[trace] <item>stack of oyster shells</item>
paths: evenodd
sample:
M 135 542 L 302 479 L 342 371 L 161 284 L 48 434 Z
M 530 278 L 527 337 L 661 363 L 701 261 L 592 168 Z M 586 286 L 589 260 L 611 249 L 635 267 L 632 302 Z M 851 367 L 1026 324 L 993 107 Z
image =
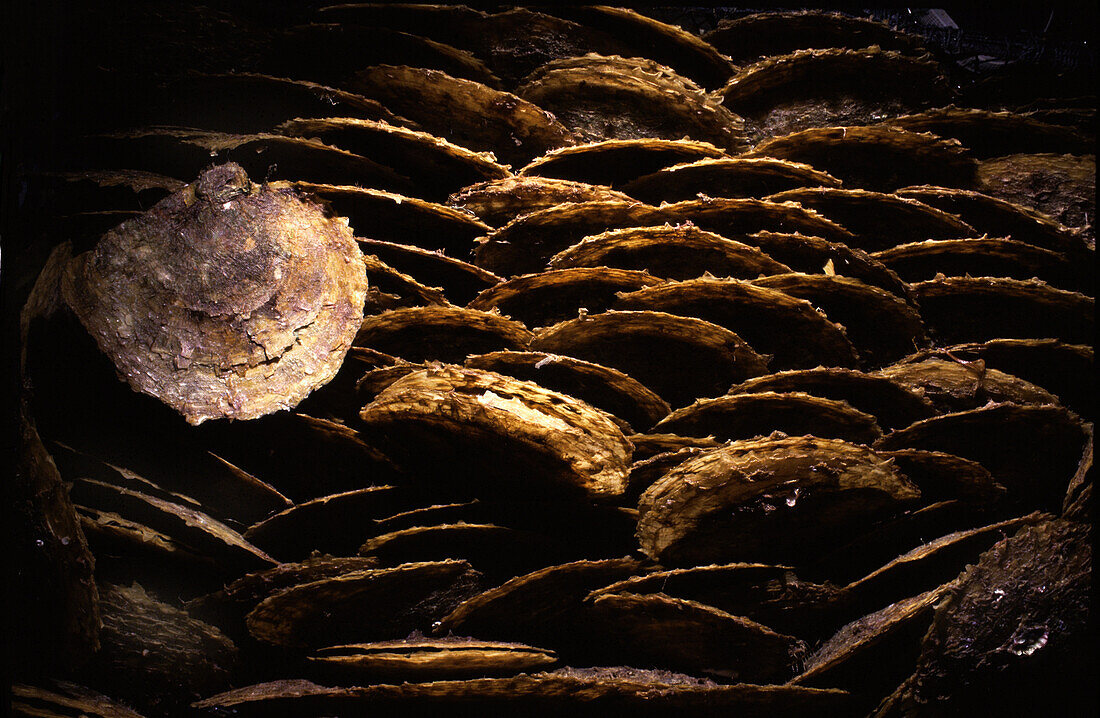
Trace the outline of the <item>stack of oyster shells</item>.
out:
M 29 179 L 56 200 L 48 228 L 57 245 L 23 313 L 26 384 L 22 480 L 38 488 L 36 546 L 55 553 L 66 588 L 45 620 L 47 641 L 12 691 L 20 714 L 161 715 L 416 715 L 438 710 L 723 715 L 937 715 L 991 705 L 1061 713 L 1088 697 L 1094 251 L 1094 118 L 1076 98 L 1034 109 L 971 105 L 920 41 L 868 20 L 821 12 L 747 15 L 701 38 L 631 10 L 601 7 L 509 9 L 372 4 L 323 7 L 278 27 L 214 10 L 133 24 L 134 44 L 167 62 L 194 51 L 199 69 L 125 76 L 117 48 L 88 125 L 59 169 Z M 196 31 L 189 49 L 156 40 L 176 22 Z M 112 90 L 142 101 L 112 105 Z

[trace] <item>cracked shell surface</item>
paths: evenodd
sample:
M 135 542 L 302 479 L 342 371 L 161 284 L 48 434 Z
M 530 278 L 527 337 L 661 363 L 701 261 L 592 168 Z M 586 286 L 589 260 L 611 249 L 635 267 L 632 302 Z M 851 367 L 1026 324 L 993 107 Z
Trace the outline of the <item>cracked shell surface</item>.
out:
M 66 270 L 62 286 L 66 301 L 133 389 L 155 396 L 184 415 L 192 425 L 213 418 L 251 419 L 293 406 L 335 375 L 361 321 L 366 285 L 363 259 L 346 224 L 326 217 L 319 208 L 291 192 L 254 186 L 239 166 L 225 165 L 205 172 L 197 182 L 166 199 L 138 219 L 107 233 L 94 251 L 76 257 Z

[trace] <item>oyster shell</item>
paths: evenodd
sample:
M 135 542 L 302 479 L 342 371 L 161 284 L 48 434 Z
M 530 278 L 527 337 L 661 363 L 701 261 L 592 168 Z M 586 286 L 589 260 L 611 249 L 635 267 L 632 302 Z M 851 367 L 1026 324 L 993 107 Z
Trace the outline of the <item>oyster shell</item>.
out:
M 790 567 L 749 563 L 735 563 L 653 571 L 621 580 L 591 592 L 590 599 L 609 594 L 647 594 L 658 593 L 715 607 L 732 615 L 746 617 L 780 632 L 806 637 L 818 635 L 822 625 L 829 625 L 844 600 L 839 588 L 830 584 L 815 584 L 800 580 Z
M 357 72 L 346 84 L 347 88 L 379 101 L 390 109 L 419 123 L 424 130 L 445 138 L 458 145 L 477 151 L 491 151 L 504 162 L 521 165 L 551 149 L 573 144 L 575 140 L 569 130 L 543 109 L 515 95 L 499 91 L 480 83 L 456 78 L 436 70 L 403 66 L 377 65 Z
M 625 667 L 579 668 L 510 677 L 376 685 L 361 687 L 325 687 L 301 679 L 276 681 L 243 687 L 193 703 L 192 708 L 207 710 L 233 710 L 240 715 L 261 716 L 276 711 L 298 711 L 307 714 L 340 712 L 354 713 L 369 709 L 404 713 L 414 706 L 429 711 L 464 709 L 474 703 L 487 710 L 520 711 L 528 715 L 568 711 L 571 715 L 592 717 L 626 713 L 642 716 L 725 716 L 733 712 L 742 716 L 793 715 L 815 713 L 841 713 L 852 710 L 851 696 L 846 691 L 795 686 L 742 684 L 722 685 L 710 680 L 659 670 L 648 670 Z
M 440 250 L 432 251 L 411 245 L 372 239 L 358 238 L 360 248 L 367 254 L 376 256 L 388 265 L 430 286 L 442 288 L 446 296 L 456 305 L 462 305 L 473 299 L 478 293 L 504 280 L 488 271 L 444 254 Z
M 1038 278 L 1058 288 L 1074 290 L 1087 288 L 1089 283 L 1077 265 L 1072 264 L 1066 257 L 1053 251 L 1010 239 L 988 238 L 973 238 L 950 240 L 930 240 L 903 244 L 876 252 L 872 255 L 910 283 L 934 279 L 939 274 L 951 276 L 1001 277 L 1023 280 L 1030 278 Z
M 387 166 L 396 167 L 414 183 L 417 195 L 429 200 L 442 200 L 460 188 L 482 181 L 502 179 L 511 175 L 508 169 L 496 163 L 494 156 L 471 151 L 430 134 L 373 120 L 341 117 L 326 117 L 315 119 L 292 119 L 278 125 L 273 132 L 293 137 L 314 138 L 331 145 L 342 148 Z
M 947 277 L 930 280 L 911 285 L 921 307 L 921 314 L 930 330 L 939 341 L 947 344 L 1006 338 L 1026 339 L 1055 338 L 1068 343 L 1090 343 L 1094 334 L 1094 299 L 1078 293 L 1054 288 L 1039 280 L 1021 280 L 998 278 Z
M 938 606 L 914 673 L 879 706 L 875 716 L 930 715 L 929 704 L 961 713 L 991 710 L 1008 714 L 1044 711 L 1072 713 L 1096 708 L 1096 698 L 1087 687 L 1091 660 L 1081 660 L 1088 633 L 1086 623 L 1091 567 L 1091 527 L 1086 524 L 1057 520 L 1026 527 L 993 547 L 964 572 L 951 595 Z
M 701 194 L 712 197 L 737 198 L 758 198 L 799 187 L 838 187 L 842 184 L 840 180 L 804 164 L 766 157 L 754 158 L 736 157 L 707 159 L 671 166 L 637 178 L 623 185 L 624 192 L 643 201 L 656 204 L 663 201 L 673 202 L 692 199 Z
M 155 396 L 196 424 L 212 418 L 252 419 L 294 405 L 335 375 L 360 321 L 366 287 L 362 258 L 346 226 L 325 216 L 318 207 L 289 191 L 252 185 L 241 167 L 231 164 L 207 170 L 198 181 L 158 204 L 147 214 L 106 234 L 95 250 L 72 260 L 61 283 L 66 302 L 134 389 Z
M 897 189 L 894 194 L 901 197 L 911 198 L 958 216 L 977 230 L 976 236 L 1006 237 L 1057 252 L 1071 252 L 1079 254 L 1087 249 L 1082 239 L 1069 228 L 1062 225 L 1042 213 L 1023 205 L 971 190 L 923 185 Z
M 644 62 L 634 63 L 605 59 L 596 56 L 582 66 L 573 60 L 548 62 L 528 76 L 516 92 L 525 99 L 549 110 L 582 141 L 597 142 L 604 140 L 654 138 L 674 140 L 686 137 L 711 143 L 724 150 L 736 152 L 746 148 L 741 118 L 716 103 L 705 93 L 682 80 L 669 68 L 658 66 L 657 72 L 651 72 Z
M 421 525 L 392 531 L 369 538 L 358 550 L 359 555 L 377 560 L 383 565 L 397 565 L 413 561 L 464 559 L 485 577 L 487 584 L 494 585 L 544 566 L 556 564 L 569 558 L 575 558 L 562 542 L 543 533 L 484 523 L 467 523 L 461 522 L 451 524 Z
M 532 335 L 522 324 L 488 312 L 447 306 L 428 306 L 392 310 L 370 317 L 363 321 L 355 340 L 356 344 L 376 349 L 412 361 L 431 360 L 449 362 L 462 362 L 467 355 L 505 349 L 516 350 L 526 349 Z
M 291 186 L 329 203 L 335 211 L 349 219 L 350 226 L 357 231 L 358 238 L 404 243 L 431 250 L 445 251 L 458 258 L 470 258 L 475 238 L 491 230 L 488 226 L 469 214 L 458 209 L 416 198 L 375 189 L 344 185 L 330 185 L 295 181 Z
M 609 201 L 591 201 L 578 203 L 566 203 L 520 216 L 489 234 L 486 240 L 476 250 L 476 264 L 503 276 L 507 276 L 540 271 L 552 256 L 585 236 L 615 228 L 665 224 L 673 215 L 664 210 L 637 202 Z
M 661 280 L 644 271 L 603 267 L 583 267 L 550 270 L 536 274 L 528 274 L 514 277 L 483 291 L 467 307 L 482 311 L 496 311 L 520 321 L 531 327 L 542 327 L 577 316 L 580 308 L 592 313 L 604 312 L 614 304 L 616 295 L 659 284 Z
M 906 362 L 889 366 L 879 370 L 878 374 L 894 381 L 912 391 L 920 393 L 928 399 L 943 413 L 977 408 L 989 402 L 1011 402 L 1021 404 L 1058 404 L 1058 398 L 1038 386 L 995 369 L 987 368 L 984 363 L 979 364 L 930 358 L 919 362 Z
M 426 287 L 411 277 L 402 273 L 386 264 L 373 255 L 368 255 L 363 258 L 369 284 L 364 310 L 365 315 L 375 315 L 387 310 L 402 307 L 429 306 L 449 306 L 449 302 L 445 298 L 439 288 Z
M 812 368 L 820 365 L 833 366 L 856 366 L 857 355 L 843 328 L 835 324 L 805 301 L 783 292 L 765 288 L 740 280 L 718 280 L 711 277 L 659 285 L 620 295 L 616 309 L 658 311 L 706 320 L 734 332 L 759 353 L 770 355 L 769 366 L 775 369 Z
M 865 523 L 898 510 L 921 496 L 917 488 L 868 448 L 839 440 L 809 437 L 771 438 L 734 442 L 690 460 L 671 470 L 644 492 L 638 506 L 641 513 L 637 533 L 643 553 L 665 565 L 681 566 L 736 561 L 804 561 L 844 535 L 858 534 Z
M 435 634 L 449 634 L 458 631 L 480 636 L 509 640 L 525 640 L 538 644 L 541 638 L 557 638 L 552 643 L 571 640 L 568 634 L 559 630 L 559 626 L 568 626 L 580 609 L 584 598 L 593 590 L 636 573 L 641 569 L 638 559 L 624 558 L 598 560 L 583 560 L 542 568 L 523 576 L 519 576 L 467 600 L 442 620 L 435 630 Z
M 703 38 L 737 63 L 751 62 L 763 56 L 782 54 L 809 48 L 865 48 L 873 45 L 914 55 L 924 55 L 927 51 L 922 45 L 919 37 L 898 31 L 881 22 L 830 11 L 812 10 L 808 11 L 765 12 L 749 14 L 735 19 L 722 19 L 716 28 L 704 34 Z
M 653 427 L 653 431 L 695 436 L 713 436 L 721 440 L 740 440 L 764 436 L 776 431 L 792 435 L 812 435 L 825 438 L 835 438 L 857 443 L 871 443 L 882 434 L 875 418 L 852 407 L 843 400 L 827 399 L 800 392 L 783 392 L 760 391 L 699 400 L 691 405 L 676 410 Z
M 777 683 L 797 672 L 806 649 L 803 642 L 792 636 L 781 634 L 750 619 L 732 615 L 712 606 L 659 594 L 602 593 L 587 600 L 594 616 L 606 633 L 604 649 L 627 653 L 647 665 L 712 674 L 744 683 Z
M 303 78 L 309 75 L 301 72 L 285 73 L 276 71 L 277 75 L 248 72 L 216 73 L 190 73 L 169 81 L 161 91 L 163 99 L 152 104 L 150 124 L 198 128 L 235 133 L 265 133 L 279 123 L 298 117 L 353 117 L 415 128 L 415 123 L 394 114 L 378 102 L 332 86 L 288 77 Z
M 106 584 L 100 584 L 100 602 L 102 623 L 100 656 L 93 676 L 96 685 L 147 710 L 163 714 L 180 711 L 187 703 L 211 692 L 226 689 L 238 658 L 238 650 L 234 643 L 215 627 L 190 617 L 186 612 L 157 599 L 136 583 L 129 587 Z
M 1031 508 L 1053 507 L 1061 502 L 1086 442 L 1086 434 L 1079 417 L 1061 407 L 1054 405 L 1021 405 L 1002 403 L 925 419 L 903 429 L 895 430 L 876 442 L 876 449 L 893 450 L 907 448 L 926 449 L 946 452 L 979 462 L 1008 490 L 1007 498 L 1013 505 Z
M 673 165 L 704 159 L 724 156 L 723 151 L 709 143 L 684 139 L 670 140 L 648 138 L 644 139 L 606 140 L 557 149 L 535 159 L 518 171 L 517 175 L 551 177 L 613 187 L 617 188 L 634 179 Z
M 399 192 L 410 192 L 414 189 L 410 180 L 394 169 L 369 159 L 315 140 L 269 133 L 239 134 L 171 127 L 150 127 L 87 137 L 87 166 L 102 168 L 136 168 L 175 177 L 197 177 L 213 162 L 239 165 L 251 177 L 267 180 L 291 179 L 334 184 L 368 183 L 381 189 Z
M 766 373 L 766 361 L 736 334 L 715 324 L 697 318 L 652 311 L 612 311 L 562 322 L 538 332 L 531 343 L 531 350 L 578 357 L 617 369 L 635 378 L 674 407 L 687 405 L 698 397 L 719 395 L 733 382 Z
M 636 380 L 616 369 L 570 357 L 538 352 L 494 352 L 487 354 L 468 357 L 465 363 L 467 367 L 509 375 L 521 380 L 535 382 L 550 390 L 573 396 L 626 422 L 629 426 L 646 430 L 670 412 L 670 407 L 665 401 Z
M 607 187 L 568 180 L 531 175 L 504 178 L 499 180 L 483 182 L 467 187 L 449 196 L 448 204 L 471 212 L 484 222 L 494 227 L 503 226 L 520 215 L 566 203 L 575 203 L 597 201 L 632 201 L 630 196 Z
M 633 57 L 646 57 L 673 68 L 679 73 L 707 88 L 717 87 L 727 80 L 733 69 L 728 59 L 705 41 L 676 25 L 665 23 L 629 8 L 604 6 L 558 6 L 548 11 L 611 34 L 627 47 Z
M 67 715 L 71 715 L 71 711 L 80 711 L 80 715 L 92 718 L 143 718 L 140 714 L 108 697 L 85 687 L 65 681 L 56 680 L 46 683 L 47 687 L 17 683 L 10 686 L 10 709 L 15 716 L 43 716 L 47 718 L 60 718 Z
M 868 124 L 885 117 L 894 117 L 948 101 L 951 92 L 939 66 L 931 60 L 871 46 L 860 49 L 834 48 L 797 50 L 789 54 L 768 57 L 740 69 L 715 95 L 721 97 L 723 106 L 745 118 L 754 139 L 787 134 L 813 127 Z
M 975 189 L 1001 199 L 1035 209 L 1066 226 L 1085 228 L 1085 236 L 1091 239 L 1089 247 L 1094 247 L 1095 241 L 1089 218 L 1096 216 L 1096 163 L 1094 153 L 1086 156 L 1047 154 L 1016 154 L 984 160 L 977 169 Z
M 379 680 L 421 681 L 472 677 L 503 676 L 529 672 L 554 666 L 559 661 L 553 651 L 515 643 L 484 641 L 466 638 L 409 638 L 402 640 L 324 647 L 308 657 L 311 669 L 332 675 Z
M 391 486 L 372 486 L 365 488 L 326 496 L 302 502 L 253 524 L 244 534 L 246 539 L 286 561 L 298 561 L 306 559 L 312 552 L 319 551 L 339 556 L 351 556 L 367 537 L 373 534 L 372 522 L 417 505 L 409 491 Z
M 769 288 L 808 301 L 833 322 L 842 326 L 864 365 L 876 367 L 910 354 L 915 349 L 928 344 L 924 323 L 915 309 L 895 295 L 852 278 L 833 275 L 790 273 L 763 277 L 753 281 L 753 285 Z
M 842 225 L 855 236 L 848 245 L 871 252 L 907 242 L 942 239 L 951 239 L 977 236 L 975 229 L 957 217 L 915 200 L 901 198 L 894 195 L 866 191 L 831 188 L 806 188 L 786 191 L 766 198 L 776 202 L 794 202 L 816 211 Z
M 547 265 L 550 270 L 574 267 L 618 267 L 624 269 L 651 271 L 655 276 L 679 280 L 693 279 L 707 274 L 748 279 L 761 275 L 788 272 L 789 268 L 755 248 L 688 225 L 643 227 L 614 230 L 587 237 L 553 256 Z
M 930 356 L 968 361 L 981 360 L 988 366 L 1040 386 L 1058 396 L 1063 404 L 1084 417 L 1091 418 L 1094 404 L 1093 353 L 1091 346 L 1067 344 L 1055 339 L 995 339 L 984 342 L 957 345 L 938 350 L 925 350 L 906 360 L 919 361 Z
M 444 365 L 411 373 L 390 385 L 361 411 L 364 432 L 382 434 L 396 461 L 422 472 L 422 477 L 436 485 L 453 485 L 459 492 L 553 493 L 611 499 L 623 492 L 632 447 L 609 416 L 579 401 L 531 383 L 489 372 Z M 452 465 L 451 476 L 440 475 L 437 462 L 444 459 Z
M 448 560 L 435 562 L 409 563 L 396 567 L 358 570 L 291 586 L 277 591 L 265 598 L 248 613 L 246 620 L 249 632 L 256 639 L 272 645 L 296 648 L 314 648 L 351 641 L 391 639 L 406 635 L 413 629 L 425 630 L 437 616 L 441 606 L 431 605 L 432 597 L 476 580 L 476 574 L 465 561 Z
M 773 258 L 790 266 L 794 271 L 809 274 L 827 274 L 851 277 L 869 285 L 880 288 L 912 303 L 910 288 L 894 272 L 862 250 L 852 248 L 842 241 L 831 242 L 822 238 L 793 233 L 762 231 L 739 238 L 742 242 L 758 247 Z
M 1091 138 L 1070 128 L 1049 124 L 1021 114 L 950 106 L 890 119 L 888 125 L 916 132 L 928 132 L 942 137 L 956 139 L 969 149 L 974 158 L 983 159 L 1023 153 L 1089 154 L 1094 146 Z
M 852 369 L 819 367 L 819 368 L 784 371 L 753 378 L 732 387 L 728 392 L 733 395 L 762 392 L 800 392 L 824 398 L 843 401 L 859 411 L 872 415 L 883 429 L 902 428 L 936 413 L 933 404 L 918 391 L 878 374 L 871 374 Z
M 483 61 L 466 50 L 420 35 L 421 29 L 401 25 L 383 26 L 366 16 L 357 24 L 332 22 L 329 13 L 324 13 L 319 17 L 326 22 L 314 22 L 285 29 L 274 38 L 264 64 L 277 74 L 306 78 L 340 87 L 356 69 L 381 64 L 413 66 L 438 70 L 460 79 L 475 81 L 496 89 L 500 89 L 501 81 Z
M 854 236 L 840 225 L 811 209 L 806 209 L 793 202 L 782 203 L 753 199 L 718 199 L 704 198 L 660 206 L 662 210 L 675 217 L 686 219 L 705 229 L 731 239 L 742 241 L 744 236 L 761 231 L 769 231 L 803 233 L 839 242 L 851 242 Z
M 970 188 L 974 182 L 979 165 L 956 140 L 946 140 L 927 133 L 917 133 L 885 126 L 850 126 L 813 128 L 765 140 L 756 146 L 748 157 L 768 156 L 809 164 L 843 181 L 845 187 L 887 192 L 912 184 L 929 184 L 950 187 Z

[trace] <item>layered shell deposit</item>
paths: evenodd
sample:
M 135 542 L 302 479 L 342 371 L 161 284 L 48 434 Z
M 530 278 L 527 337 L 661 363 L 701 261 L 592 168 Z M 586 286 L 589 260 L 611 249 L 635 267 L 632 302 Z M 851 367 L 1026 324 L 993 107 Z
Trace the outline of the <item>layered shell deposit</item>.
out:
M 35 85 L 13 99 L 58 133 L 12 143 L 13 201 L 5 205 L 5 306 L 19 306 L 20 454 L 10 486 L 12 706 L 17 715 L 167 716 L 476 715 L 801 716 L 1092 715 L 1091 566 L 1095 171 L 1092 90 L 1067 76 L 1028 86 L 1013 70 L 957 62 L 939 34 L 919 37 L 855 12 L 751 12 L 729 8 L 506 7 L 362 3 L 194 8 L 175 2 L 126 6 L 126 22 L 74 7 L 60 63 L 27 63 L 45 76 L 64 66 L 64 83 Z M 1046 38 L 1042 63 L 1065 62 L 1065 49 Z

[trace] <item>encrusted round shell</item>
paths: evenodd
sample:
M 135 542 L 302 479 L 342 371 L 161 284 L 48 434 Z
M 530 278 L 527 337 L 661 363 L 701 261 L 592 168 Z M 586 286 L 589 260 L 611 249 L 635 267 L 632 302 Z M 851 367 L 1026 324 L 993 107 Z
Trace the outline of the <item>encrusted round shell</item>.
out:
M 291 191 L 253 185 L 241 167 L 231 164 L 209 169 L 198 180 L 154 206 L 148 213 L 107 233 L 95 249 L 73 259 L 62 282 L 64 298 L 134 390 L 156 396 L 195 424 L 214 418 L 250 419 L 293 406 L 335 375 L 361 323 L 367 283 L 362 256 L 346 223 L 326 217 L 319 207 Z

